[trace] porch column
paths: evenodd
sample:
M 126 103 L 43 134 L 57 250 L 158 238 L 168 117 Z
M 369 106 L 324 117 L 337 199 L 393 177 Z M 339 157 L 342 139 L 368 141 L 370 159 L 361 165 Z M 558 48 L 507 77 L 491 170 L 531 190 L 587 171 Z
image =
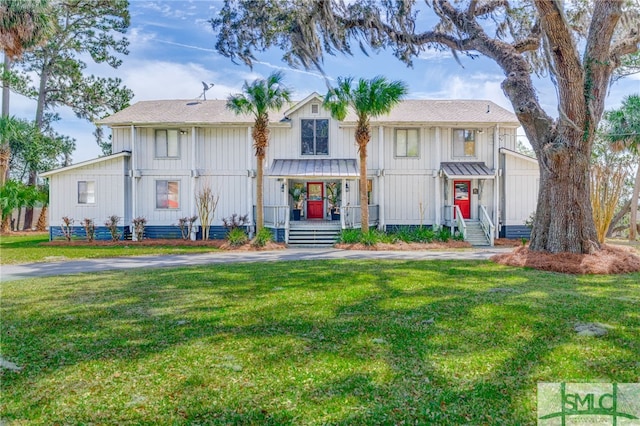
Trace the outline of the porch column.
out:
M 197 193 L 197 166 L 198 168 L 197 159 L 197 153 L 196 151 L 197 147 L 196 128 L 194 125 L 191 129 L 191 162 L 190 166 L 191 172 L 191 195 L 189 203 L 189 210 L 191 216 L 196 216 L 195 200 Z M 191 240 L 196 240 L 196 231 L 192 229 L 190 237 Z
M 436 126 L 435 131 L 435 149 L 434 162 L 433 166 L 436 171 L 435 176 L 435 189 L 434 193 L 435 197 L 435 221 L 434 225 L 440 226 L 442 224 L 441 219 L 441 213 L 442 209 L 441 198 L 440 190 L 442 185 L 440 175 L 441 147 L 441 128 Z
M 379 141 L 378 146 L 379 152 L 378 159 L 379 157 L 378 171 L 379 169 L 377 182 L 378 186 L 378 212 L 379 222 L 378 229 L 384 231 L 385 229 L 385 203 L 384 180 L 384 169 L 385 165 L 384 160 L 385 157 L 384 152 L 384 128 L 381 124 L 378 128 L 378 139 Z
M 494 147 L 493 145 L 494 151 L 494 195 L 493 206 L 492 219 L 494 226 L 495 232 L 498 233 L 499 223 L 499 187 L 500 189 L 499 182 L 500 173 L 499 164 L 499 129 L 500 131 L 499 125 L 496 125 L 494 133 Z M 495 239 L 498 236 L 496 235 L 491 236 Z
M 130 175 L 131 185 L 131 219 L 138 217 L 136 216 L 137 208 L 136 209 L 137 202 L 137 186 L 138 180 L 135 176 L 136 167 L 137 167 L 136 155 L 136 151 L 135 128 L 132 124 L 130 128 L 131 134 L 131 171 Z M 132 232 L 132 240 L 135 241 L 137 240 L 135 232 Z

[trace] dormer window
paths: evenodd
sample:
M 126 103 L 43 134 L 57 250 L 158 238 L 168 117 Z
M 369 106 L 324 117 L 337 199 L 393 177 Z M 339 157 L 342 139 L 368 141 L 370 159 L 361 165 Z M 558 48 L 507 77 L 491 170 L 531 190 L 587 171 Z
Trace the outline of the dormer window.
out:
M 460 129 L 453 129 L 453 157 L 476 157 L 476 130 Z
M 301 151 L 302 155 L 328 155 L 328 143 L 329 121 L 328 119 L 301 119 Z

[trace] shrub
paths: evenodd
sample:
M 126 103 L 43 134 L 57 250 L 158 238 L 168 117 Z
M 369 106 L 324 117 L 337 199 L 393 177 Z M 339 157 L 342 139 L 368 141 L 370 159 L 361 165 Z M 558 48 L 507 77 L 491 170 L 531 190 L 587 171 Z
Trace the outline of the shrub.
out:
M 67 241 L 71 241 L 72 234 L 73 232 L 72 228 L 74 221 L 74 219 L 64 216 L 62 219 L 61 231 L 63 235 L 66 239 Z
M 120 239 L 121 235 L 118 231 L 118 224 L 121 218 L 116 215 L 112 215 L 105 221 L 105 225 L 109 230 L 111 235 L 112 241 L 117 241 Z
M 93 219 L 85 218 L 83 222 L 83 225 L 85 230 L 86 238 L 88 242 L 92 242 L 94 240 L 95 234 L 95 225 Z
M 244 229 L 236 227 L 229 230 L 226 237 L 230 245 L 235 246 L 239 246 L 243 245 L 248 242 L 248 237 Z
M 461 232 L 457 231 L 456 231 L 452 238 L 455 241 L 464 241 L 464 236 Z
M 254 247 L 263 247 L 268 243 L 272 241 L 273 241 L 273 235 L 271 230 L 266 228 L 263 228 L 259 231 L 258 231 L 252 243 Z
M 340 234 L 338 240 L 339 243 L 348 244 L 354 244 L 360 242 L 361 238 L 361 230 L 357 229 L 343 229 Z
M 139 217 L 132 220 L 132 222 L 134 227 L 134 231 L 136 238 L 137 241 L 142 241 L 144 237 L 144 229 L 147 222 L 146 218 L 142 217 Z
M 436 236 L 436 234 L 432 229 L 424 227 L 421 227 L 414 230 L 414 237 L 416 242 L 427 243 L 432 243 Z
M 444 242 L 448 242 L 451 238 L 452 237 L 451 232 L 449 228 L 441 227 L 435 231 L 435 238 L 437 241 Z
M 228 218 L 223 218 L 222 221 L 224 227 L 230 231 L 234 229 L 239 228 L 245 226 L 249 223 L 248 214 L 241 216 L 235 213 Z
M 196 197 L 196 207 L 202 228 L 202 240 L 209 240 L 209 233 L 211 225 L 214 219 L 215 212 L 219 201 L 219 194 L 214 194 L 209 186 L 204 186 L 198 193 Z
M 191 217 L 184 217 L 178 219 L 178 225 L 181 232 L 181 236 L 183 240 L 189 240 L 192 232 L 194 223 L 198 218 L 196 215 Z
M 412 242 L 414 240 L 414 236 L 412 231 L 410 227 L 403 226 L 398 229 L 395 233 L 397 240 L 399 240 L 403 242 L 408 243 Z
M 361 243 L 367 246 L 372 246 L 376 244 L 380 241 L 380 236 L 377 230 L 369 230 L 369 231 L 365 233 L 361 233 Z

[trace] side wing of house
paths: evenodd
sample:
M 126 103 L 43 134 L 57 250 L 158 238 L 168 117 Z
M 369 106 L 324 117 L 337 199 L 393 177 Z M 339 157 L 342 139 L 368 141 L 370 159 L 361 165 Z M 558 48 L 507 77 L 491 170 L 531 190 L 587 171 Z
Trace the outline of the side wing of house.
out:
M 501 182 L 502 189 L 501 204 L 501 227 L 500 236 L 507 238 L 529 238 L 531 230 L 525 223 L 535 213 L 536 209 L 539 186 L 539 170 L 537 160 L 509 149 L 501 148 L 500 153 L 501 168 L 503 172 Z
M 63 222 L 62 217 L 73 219 L 73 235 L 80 238 L 85 238 L 85 232 L 82 223 L 85 219 L 92 219 L 96 227 L 96 238 L 103 239 L 112 238 L 103 223 L 111 216 L 116 216 L 120 219 L 119 228 L 121 234 L 126 234 L 131 220 L 130 206 L 128 202 L 131 189 L 129 171 L 130 154 L 126 151 L 117 154 L 85 162 L 44 173 L 40 175 L 49 179 L 50 200 L 49 211 L 50 239 L 63 238 L 61 226 Z

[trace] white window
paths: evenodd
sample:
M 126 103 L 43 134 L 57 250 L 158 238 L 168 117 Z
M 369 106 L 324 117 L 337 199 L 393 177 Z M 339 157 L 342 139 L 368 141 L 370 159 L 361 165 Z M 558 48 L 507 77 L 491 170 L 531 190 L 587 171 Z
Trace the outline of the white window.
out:
M 156 183 L 156 209 L 179 209 L 179 181 L 157 180 Z
M 395 138 L 395 157 L 410 157 L 417 158 L 419 155 L 419 133 L 418 129 L 396 129 Z
M 176 129 L 170 129 L 168 130 L 155 130 L 155 150 L 156 158 L 179 158 L 179 131 Z
M 95 204 L 95 181 L 78 181 L 78 204 Z
M 301 147 L 302 155 L 328 155 L 329 141 L 329 119 L 301 119 Z
M 453 132 L 453 157 L 475 157 L 476 153 L 476 147 L 475 138 L 476 134 L 475 130 L 461 129 L 455 129 Z

